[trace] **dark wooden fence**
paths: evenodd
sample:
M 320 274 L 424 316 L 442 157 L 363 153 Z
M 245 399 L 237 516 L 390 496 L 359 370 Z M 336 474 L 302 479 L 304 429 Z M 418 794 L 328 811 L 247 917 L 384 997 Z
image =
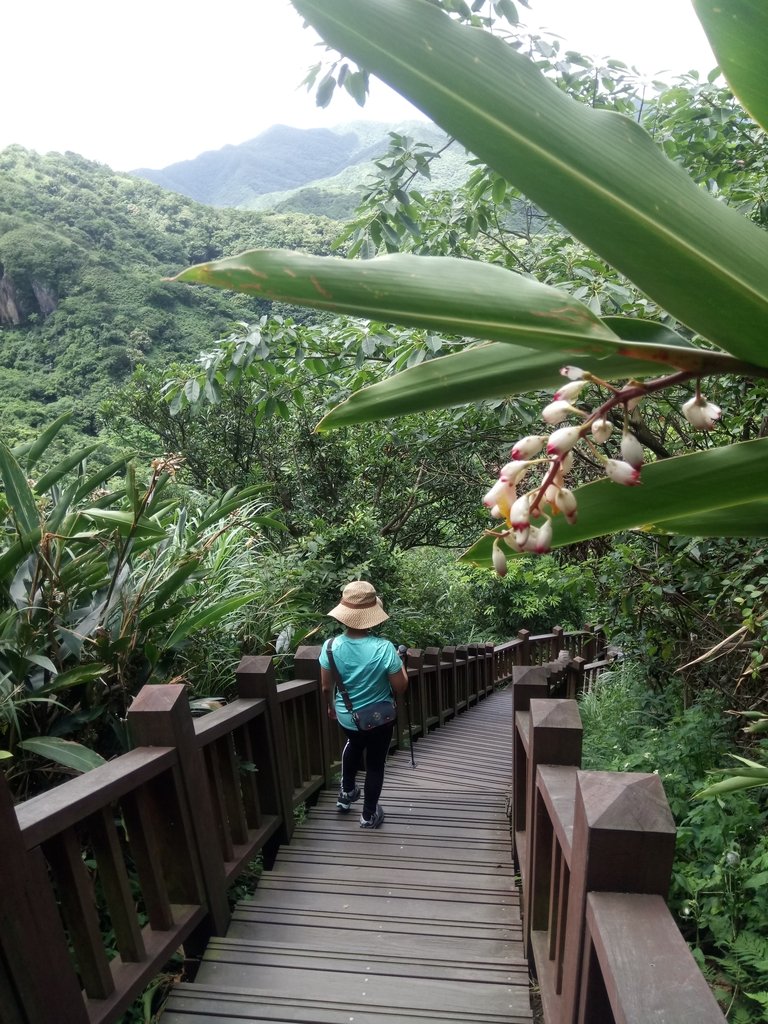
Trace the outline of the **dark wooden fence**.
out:
M 661 783 L 656 774 L 581 771 L 582 725 L 575 700 L 552 696 L 552 682 L 560 682 L 549 668 L 513 668 L 513 746 L 514 780 L 512 816 L 514 858 L 521 878 L 524 945 L 539 984 L 546 1024 L 724 1024 L 725 1019 L 665 904 L 674 858 L 675 828 Z
M 291 839 L 295 809 L 332 784 L 342 736 L 322 711 L 317 647 L 302 647 L 294 657 L 294 679 L 277 684 L 270 657 L 245 657 L 237 670 L 237 698 L 219 710 L 194 719 L 183 685 L 144 686 L 127 714 L 134 750 L 14 808 L 5 779 L 0 778 L 0 999 L 2 1024 L 50 1024 L 53 1007 L 57 1024 L 107 1024 L 116 1020 L 181 945 L 194 956 L 212 934 L 224 934 L 229 920 L 227 888 L 259 853 L 269 863 L 279 845 Z M 551 1016 L 551 1006 L 568 1005 L 559 993 L 566 982 L 586 1005 L 578 1021 L 603 1021 L 589 1008 L 624 984 L 624 955 L 611 938 L 629 913 L 650 941 L 657 923 L 666 949 L 674 944 L 662 897 L 672 841 L 668 818 L 639 851 L 661 864 L 643 869 L 644 885 L 615 889 L 635 896 L 605 896 L 606 884 L 594 886 L 588 870 L 579 883 L 569 884 L 574 814 L 586 816 L 576 853 L 594 873 L 602 855 L 602 824 L 590 825 L 594 804 L 587 799 L 585 811 L 562 811 L 563 793 L 539 783 L 543 770 L 570 773 L 560 781 L 573 798 L 585 785 L 576 775 L 574 725 L 569 766 L 563 770 L 560 738 L 548 754 L 537 706 L 531 707 L 525 674 L 518 682 L 520 726 L 515 732 L 515 843 L 526 887 L 526 928 L 547 996 L 548 1022 L 567 1019 Z M 400 706 L 395 742 L 401 745 L 443 725 L 480 701 L 527 665 L 542 665 L 547 691 L 573 697 L 607 666 L 599 630 L 531 635 L 524 631 L 505 645 L 479 644 L 408 652 L 409 696 Z M 524 822 L 542 816 L 540 836 L 550 829 L 549 854 L 542 853 Z M 571 934 L 578 934 L 578 963 L 585 962 L 584 981 L 563 951 Z M 645 785 L 651 813 L 661 814 L 658 780 Z M 561 814 L 544 820 L 553 799 Z M 697 1014 L 699 1024 L 722 1018 Z M 606 878 L 623 878 L 606 867 Z M 544 943 L 548 956 L 535 951 Z

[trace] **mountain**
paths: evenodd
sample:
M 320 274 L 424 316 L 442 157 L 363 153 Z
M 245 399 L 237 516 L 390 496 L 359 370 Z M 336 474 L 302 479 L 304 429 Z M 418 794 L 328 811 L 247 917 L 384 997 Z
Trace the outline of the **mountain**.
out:
M 98 406 L 102 400 L 139 365 L 166 367 L 175 361 L 193 359 L 215 339 L 230 333 L 232 321 L 251 321 L 273 308 L 268 303 L 212 289 L 196 289 L 162 280 L 190 264 L 255 247 L 272 246 L 327 253 L 339 226 L 325 219 L 308 216 L 212 209 L 129 175 L 119 174 L 73 153 L 40 155 L 12 145 L 0 153 L 0 388 L 4 397 L 0 410 L 0 434 L 12 443 L 24 440 L 63 411 L 75 410 L 71 430 L 91 436 L 99 432 Z M 309 315 L 291 310 L 299 318 Z
M 351 219 L 368 178 L 377 171 L 374 162 L 387 152 L 391 133 L 396 132 L 437 148 L 443 147 L 447 140 L 445 134 L 429 122 L 413 121 L 390 123 L 356 121 L 330 129 L 299 129 L 276 125 L 247 142 L 204 153 L 194 159 L 174 164 L 160 170 L 139 169 L 131 173 L 168 189 L 216 207 L 234 206 L 246 209 L 312 213 L 340 220 Z M 453 144 L 435 162 L 429 189 L 453 186 L 466 178 L 466 154 L 460 146 Z
M 334 175 L 344 168 L 370 159 L 386 149 L 386 130 L 379 133 L 374 141 L 364 139 L 355 130 L 298 129 L 282 125 L 275 125 L 251 140 L 239 145 L 228 145 L 219 150 L 206 152 L 193 159 L 173 164 L 161 170 L 139 169 L 131 173 L 170 190 L 215 207 L 244 206 L 255 197 L 274 191 L 296 188 L 312 181 Z

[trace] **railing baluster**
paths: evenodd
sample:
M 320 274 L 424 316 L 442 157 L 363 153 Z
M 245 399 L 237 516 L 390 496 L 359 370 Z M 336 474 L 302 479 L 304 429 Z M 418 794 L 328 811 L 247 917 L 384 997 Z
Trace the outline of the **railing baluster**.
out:
M 119 953 L 124 962 L 140 963 L 144 958 L 146 953 L 134 906 L 134 902 L 119 836 L 115 823 L 115 813 L 113 807 L 106 807 L 87 820 L 86 825 L 97 863 L 97 875 L 103 889 Z
M 90 998 L 105 999 L 115 990 L 109 966 L 109 962 L 103 948 L 98 915 L 91 878 L 83 860 L 81 843 L 73 829 L 67 829 L 44 844 L 44 852 L 53 874 L 64 919 L 74 952 L 83 987 Z

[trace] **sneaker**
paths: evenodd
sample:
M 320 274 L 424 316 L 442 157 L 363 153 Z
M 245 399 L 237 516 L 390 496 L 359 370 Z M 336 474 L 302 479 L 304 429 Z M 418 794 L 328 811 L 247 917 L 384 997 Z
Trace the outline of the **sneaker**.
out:
M 384 808 L 379 804 L 377 804 L 376 809 L 372 817 L 367 818 L 361 813 L 360 822 L 360 827 L 363 828 L 375 829 L 381 826 L 384 819 Z
M 360 789 L 356 786 L 349 794 L 340 789 L 337 800 L 337 809 L 343 813 L 347 813 L 350 809 L 352 803 L 359 799 L 360 793 Z

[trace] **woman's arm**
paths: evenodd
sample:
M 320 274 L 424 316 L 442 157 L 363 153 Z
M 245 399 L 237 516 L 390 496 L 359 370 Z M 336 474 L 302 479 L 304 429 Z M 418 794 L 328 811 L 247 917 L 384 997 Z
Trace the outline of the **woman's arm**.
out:
M 405 668 L 402 664 L 397 672 L 389 674 L 389 682 L 393 692 L 397 695 L 401 695 L 407 690 L 409 682 L 408 676 Z
M 326 703 L 328 717 L 334 721 L 337 717 L 334 703 L 333 692 L 334 686 L 331 670 L 321 667 L 321 687 Z

